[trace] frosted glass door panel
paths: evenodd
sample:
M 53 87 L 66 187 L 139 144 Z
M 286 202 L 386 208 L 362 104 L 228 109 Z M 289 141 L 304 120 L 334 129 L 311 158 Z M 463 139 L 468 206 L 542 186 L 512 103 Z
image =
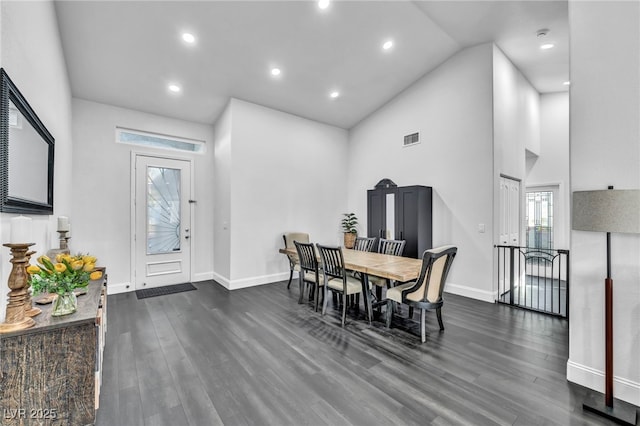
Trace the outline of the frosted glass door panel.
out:
M 181 170 L 161 167 L 149 166 L 147 170 L 147 254 L 161 254 L 181 251 L 181 240 L 180 236 L 181 216 L 180 202 L 181 196 Z

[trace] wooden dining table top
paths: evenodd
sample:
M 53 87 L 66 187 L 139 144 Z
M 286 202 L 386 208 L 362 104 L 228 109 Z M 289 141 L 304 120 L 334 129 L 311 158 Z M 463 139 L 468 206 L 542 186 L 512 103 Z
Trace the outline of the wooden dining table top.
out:
M 346 269 L 352 270 L 364 273 L 401 282 L 416 280 L 420 272 L 422 261 L 421 259 L 417 259 L 371 252 L 360 251 L 356 250 L 343 248 L 343 254 Z M 295 248 L 281 248 L 278 252 L 289 255 L 297 255 Z

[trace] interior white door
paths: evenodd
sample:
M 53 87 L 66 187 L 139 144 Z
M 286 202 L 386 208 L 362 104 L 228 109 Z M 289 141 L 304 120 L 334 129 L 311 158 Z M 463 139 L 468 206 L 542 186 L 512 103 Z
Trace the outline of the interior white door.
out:
M 520 190 L 520 181 L 510 180 L 509 214 L 509 244 L 513 246 L 519 246 L 520 234 L 520 229 L 522 222 L 520 212 L 521 201 Z
M 191 230 L 190 222 L 191 166 L 189 161 L 137 155 L 135 161 L 135 268 L 134 278 L 136 290 L 139 289 L 190 282 L 191 248 L 190 240 Z
M 516 180 L 504 177 L 500 177 L 500 191 L 499 234 L 499 240 L 501 245 L 506 245 L 519 246 L 521 219 L 520 205 L 521 206 L 520 182 Z

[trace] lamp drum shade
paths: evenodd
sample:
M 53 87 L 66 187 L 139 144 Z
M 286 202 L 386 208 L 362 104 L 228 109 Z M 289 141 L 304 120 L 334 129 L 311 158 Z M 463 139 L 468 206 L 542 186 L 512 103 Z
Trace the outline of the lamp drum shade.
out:
M 572 230 L 620 233 L 640 233 L 640 190 L 609 190 L 579 191 L 573 192 L 572 219 Z

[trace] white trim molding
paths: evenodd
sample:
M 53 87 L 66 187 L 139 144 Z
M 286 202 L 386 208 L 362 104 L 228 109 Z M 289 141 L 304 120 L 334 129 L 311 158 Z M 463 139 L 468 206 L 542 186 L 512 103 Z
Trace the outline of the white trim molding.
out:
M 221 285 L 225 288 L 229 290 L 230 288 L 230 280 L 225 277 L 222 276 L 214 271 L 213 273 L 212 271 L 213 279 L 213 280 L 217 283 Z
M 491 303 L 494 303 L 496 299 L 496 292 L 486 290 L 482 290 L 475 288 L 458 284 L 446 282 L 444 291 L 447 293 L 458 295 L 466 297 Z
M 107 294 L 110 295 L 129 292 L 136 290 L 130 282 L 118 283 L 113 284 L 108 282 L 107 285 Z
M 209 272 L 194 273 L 193 275 L 192 282 L 199 282 L 203 281 L 212 280 L 214 279 L 214 272 L 212 271 L 207 271 Z
M 213 273 L 213 279 L 228 290 L 234 290 L 279 282 L 288 280 L 289 276 L 289 271 L 285 272 L 267 275 L 231 280 L 214 272 Z M 294 280 L 298 278 L 295 276 Z
M 603 371 L 567 360 L 567 380 L 580 385 L 604 394 L 605 376 Z M 621 377 L 614 376 L 613 380 L 614 384 L 614 398 L 627 402 L 636 406 L 640 406 L 640 383 L 635 382 Z

